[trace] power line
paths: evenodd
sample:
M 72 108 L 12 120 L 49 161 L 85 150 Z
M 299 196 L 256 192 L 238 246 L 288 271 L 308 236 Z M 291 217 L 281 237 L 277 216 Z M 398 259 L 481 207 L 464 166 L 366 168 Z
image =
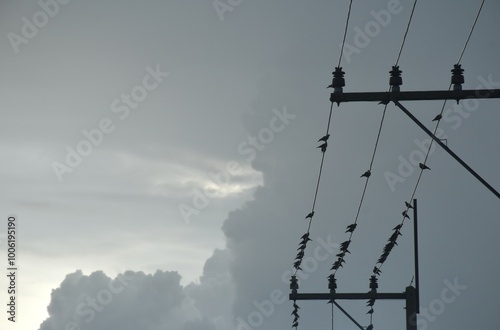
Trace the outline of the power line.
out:
M 341 60 L 343 55 L 343 51 L 345 43 L 347 33 L 348 29 L 348 25 L 349 23 L 351 10 L 352 4 L 352 0 L 350 0 L 348 10 L 345 27 L 341 49 L 337 67 L 340 67 L 341 63 Z
M 405 32 L 401 46 L 397 57 L 396 63 L 395 65 L 397 66 L 399 62 L 400 57 L 404 46 L 405 44 L 406 39 L 412 20 L 414 12 L 417 2 L 417 0 L 415 0 L 413 4 L 412 10 L 410 15 L 409 19 Z
M 457 62 L 459 65 L 468 45 L 468 43 L 474 30 L 480 14 L 482 10 L 485 0 L 482 0 L 481 4 L 476 16 L 470 32 L 466 41 L 464 45 L 464 47 Z
M 322 154 L 314 196 L 311 211 L 305 218 L 309 220 L 306 233 L 300 238 L 302 239 L 299 245 L 299 251 L 295 259 L 294 266 L 295 270 L 291 280 L 294 280 L 302 262 L 307 244 L 311 240 L 309 237 L 312 223 L 315 212 L 315 207 L 317 199 L 325 157 L 325 153 L 327 149 L 332 116 L 333 108 L 333 102 L 331 102 L 327 126 L 326 133 L 318 142 L 323 141 L 323 144 L 317 148 L 321 148 Z M 340 66 L 349 22 L 352 5 L 352 0 L 350 0 L 348 10 L 342 44 L 337 68 L 336 72 L 342 72 Z M 294 300 L 292 316 L 294 314 L 294 320 L 292 326 L 296 328 L 298 327 L 298 311 L 299 307 Z M 332 306 L 332 330 L 333 330 L 333 304 Z
M 346 253 L 349 253 L 348 248 L 351 242 L 352 237 L 355 229 L 356 229 L 359 216 L 364 200 L 374 161 L 377 152 L 384 121 L 386 113 L 387 105 L 386 103 L 383 111 L 373 151 L 368 170 L 361 176 L 366 178 L 359 204 L 357 209 L 355 218 L 353 224 L 349 225 L 346 232 L 350 231 L 349 238 L 341 244 L 341 249 L 339 254 L 337 254 L 338 259 L 334 263 L 331 270 L 333 270 L 332 274 L 335 275 L 339 268 L 343 267 L 342 265 L 345 261 L 344 256 L 345 258 Z M 392 67 L 397 69 L 397 64 L 399 60 L 406 41 L 407 36 L 413 16 L 417 0 L 415 0 L 412 9 L 405 31 L 404 35 L 398 54 L 395 67 Z M 392 86 L 389 89 L 391 92 Z
M 410 198 L 409 200 L 412 201 L 415 196 L 423 174 L 434 140 L 431 139 L 431 141 L 427 150 L 423 163 L 420 163 L 424 166 L 419 166 L 420 171 Z M 457 65 L 459 65 L 462 58 L 468 45 L 469 41 L 474 30 L 485 1 L 483 0 L 475 17 L 474 22 L 465 43 L 460 55 Z M 406 207 L 402 214 L 403 217 L 401 222 L 394 228 L 395 232 L 392 237 L 397 238 L 400 234 L 401 229 L 403 226 L 406 219 L 409 219 L 408 213 L 410 208 L 414 208 L 408 202 L 404 202 Z M 394 244 L 391 244 L 387 254 L 385 250 L 379 261 L 374 268 L 373 273 L 378 276 L 381 272 L 381 268 L 387 259 L 391 251 Z M 441 110 L 439 114 L 436 118 L 439 118 L 434 129 L 433 133 L 435 136 L 438 128 L 439 128 L 440 120 L 444 111 L 447 100 L 444 100 Z M 447 91 L 451 91 L 452 84 L 450 84 Z M 390 239 L 388 244 L 391 242 Z

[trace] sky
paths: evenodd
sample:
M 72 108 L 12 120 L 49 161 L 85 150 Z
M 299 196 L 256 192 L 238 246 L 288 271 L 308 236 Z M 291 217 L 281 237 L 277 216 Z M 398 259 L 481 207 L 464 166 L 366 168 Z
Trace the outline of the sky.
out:
M 300 237 L 306 232 L 322 155 L 316 141 L 325 134 L 329 115 L 332 72 L 339 60 L 349 1 L 127 1 L 0 1 L 0 114 L 1 201 L 0 254 L 7 275 L 8 218 L 14 216 L 16 233 L 15 322 L 8 320 L 9 277 L 0 277 L 1 328 L 29 330 L 98 329 L 240 330 L 292 328 L 289 280 Z M 437 145 L 430 154 L 417 191 L 419 222 L 420 298 L 419 329 L 496 328 L 499 285 L 499 200 L 449 155 Z M 308 243 L 299 277 L 299 292 L 328 292 L 327 277 L 341 245 L 348 237 L 344 230 L 354 221 L 365 182 L 359 175 L 368 170 L 384 107 L 371 102 L 334 104 L 328 144 Z M 388 105 L 370 178 L 344 267 L 337 272 L 337 292 L 368 292 L 372 270 L 413 191 L 419 172 L 418 166 L 429 137 L 393 104 Z M 446 90 L 481 1 L 418 1 L 399 63 L 403 80 L 402 90 Z M 391 67 L 395 64 L 414 1 L 406 0 L 376 0 L 368 3 L 353 1 L 341 64 L 346 77 L 344 92 L 387 91 Z M 493 187 L 500 190 L 499 101 L 482 99 L 445 103 L 440 138 Z M 465 77 L 464 89 L 500 89 L 500 20 L 500 1 L 486 1 L 461 62 Z M 401 292 L 413 281 L 413 230 L 409 219 L 379 278 L 379 292 Z M 331 306 L 324 301 L 299 301 L 299 328 L 332 328 Z M 373 327 L 398 330 L 405 326 L 404 301 L 379 301 L 374 305 Z M 430 129 L 434 128 L 433 118 L 442 110 L 443 101 L 408 101 L 403 104 Z M 365 328 L 370 322 L 365 301 L 337 301 Z M 336 307 L 333 328 L 356 328 Z

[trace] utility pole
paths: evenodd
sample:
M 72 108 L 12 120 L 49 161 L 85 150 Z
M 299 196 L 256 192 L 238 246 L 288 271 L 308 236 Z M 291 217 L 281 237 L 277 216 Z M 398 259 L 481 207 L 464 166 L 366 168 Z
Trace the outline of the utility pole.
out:
M 406 318 L 406 330 L 416 330 L 417 320 L 416 319 L 419 312 L 419 302 L 418 247 L 417 201 L 415 198 L 413 202 L 414 224 L 414 246 L 415 282 L 416 288 L 410 285 L 406 287 L 404 292 L 388 293 L 381 293 L 377 292 L 378 286 L 374 275 L 370 280 L 370 292 L 366 293 L 336 293 L 337 284 L 334 277 L 329 277 L 329 283 L 330 293 L 298 293 L 298 282 L 296 276 L 292 276 L 290 286 L 291 292 L 288 299 L 293 301 L 302 300 L 327 300 L 340 309 L 360 330 L 367 330 L 362 326 L 346 311 L 335 301 L 338 300 L 405 300 Z
M 463 70 L 460 64 L 455 64 L 452 73 L 451 83 L 453 86 L 453 90 L 427 91 L 399 91 L 402 84 L 401 71 L 398 66 L 393 66 L 389 78 L 390 92 L 366 92 L 344 93 L 343 88 L 345 84 L 344 73 L 341 67 L 336 67 L 333 76 L 332 84 L 328 86 L 334 89 L 329 101 L 339 104 L 345 102 L 376 102 L 386 105 L 392 101 L 400 109 L 439 145 L 496 196 L 500 199 L 500 193 L 490 185 L 428 129 L 405 107 L 399 102 L 404 101 L 451 100 L 459 101 L 468 98 L 483 99 L 500 98 L 500 89 L 461 90 L 464 82 Z M 340 309 L 360 330 L 372 330 L 371 326 L 365 329 L 336 302 L 336 300 L 368 300 L 372 302 L 379 300 L 405 300 L 406 306 L 406 330 L 416 330 L 417 318 L 419 311 L 419 279 L 418 246 L 417 202 L 415 198 L 413 205 L 414 217 L 414 250 L 415 272 L 415 286 L 407 286 L 404 292 L 394 293 L 381 293 L 377 292 L 378 285 L 376 275 L 372 276 L 370 280 L 370 293 L 336 293 L 337 284 L 334 275 L 329 275 L 329 293 L 298 293 L 298 282 L 295 274 L 291 279 L 289 299 L 294 301 L 299 300 L 327 300 Z M 442 115 L 438 115 L 435 120 L 440 120 Z

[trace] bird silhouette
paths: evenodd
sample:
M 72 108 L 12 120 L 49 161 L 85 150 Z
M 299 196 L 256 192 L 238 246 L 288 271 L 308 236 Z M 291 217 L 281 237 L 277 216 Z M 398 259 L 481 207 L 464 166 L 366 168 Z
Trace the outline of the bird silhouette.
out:
M 402 224 L 399 224 L 392 229 L 393 230 L 400 230 L 402 228 Z
M 380 258 L 384 258 L 384 259 L 388 257 L 390 253 L 390 251 L 388 250 L 384 250 L 384 251 L 381 256 Z
M 357 226 L 357 225 L 358 224 L 354 223 L 347 226 L 346 234 L 348 232 L 353 232 Z
M 299 248 L 297 249 L 305 249 L 306 246 L 308 241 L 312 241 L 310 239 L 308 240 L 303 240 L 303 241 L 299 243 Z
M 307 233 L 301 236 L 302 240 L 302 243 L 306 243 L 308 241 L 312 241 L 309 237 L 309 233 Z
M 325 153 L 324 152 L 326 151 L 328 145 L 326 141 L 324 143 L 317 147 L 317 148 L 321 148 L 321 152 Z
M 385 262 L 388 256 L 383 255 L 378 259 L 377 263 L 381 264 Z
M 292 325 L 292 328 L 297 328 L 298 326 L 298 322 L 294 322 Z
M 389 242 L 389 244 L 388 242 L 384 248 L 384 253 L 390 253 L 390 252 L 396 244 L 395 242 Z
M 374 311 L 372 307 L 366 314 L 373 314 Z
M 339 261 L 342 259 L 338 259 L 340 260 L 335 261 L 331 269 L 329 270 L 338 270 L 339 267 L 343 267 L 341 262 Z
M 345 240 L 342 244 L 341 242 L 340 249 L 342 251 L 347 251 L 348 248 L 351 242 L 350 240 L 346 241 Z
M 315 212 L 313 211 L 311 212 L 307 215 L 305 219 L 311 218 L 312 220 L 312 216 L 313 217 Z
M 293 315 L 294 315 L 296 319 L 299 319 L 300 317 L 298 314 L 297 310 L 295 310 L 290 314 Z
M 296 257 L 296 259 L 302 259 L 304 255 L 304 250 L 300 250 L 302 251 L 299 251 Z
M 359 177 L 366 177 L 366 178 L 370 177 L 371 173 L 371 172 L 372 171 L 368 170 Z
M 373 330 L 373 328 L 374 328 L 372 324 L 371 324 L 364 330 Z
M 431 121 L 438 121 L 442 119 L 442 115 L 440 114 L 439 114 Z
M 321 141 L 325 142 L 329 139 L 330 135 L 331 134 L 326 134 L 326 135 L 319 139 L 318 142 L 322 142 Z
M 296 310 L 300 309 L 300 308 L 294 301 L 293 306 Z
M 377 275 L 380 275 L 381 274 L 381 270 L 377 267 L 375 266 L 373 270 L 373 273 Z
M 410 217 L 408 215 L 406 210 L 402 212 L 403 217 L 406 218 L 410 219 Z
M 410 209 L 413 209 L 413 206 L 409 203 L 405 201 L 405 206 Z
M 419 165 L 420 169 L 424 170 L 427 169 L 432 170 L 424 164 L 423 163 L 419 163 Z
M 307 238 L 307 239 L 306 238 L 302 239 L 302 241 L 298 244 L 300 245 L 304 245 L 304 246 L 306 245 L 308 241 L 312 241 L 311 239 Z
M 389 242 L 396 243 L 396 241 L 398 237 L 398 236 L 402 235 L 399 231 L 395 231 L 390 237 L 388 240 Z
M 302 242 L 300 243 L 299 244 L 299 248 L 298 246 L 297 250 L 305 250 L 306 246 L 306 242 Z

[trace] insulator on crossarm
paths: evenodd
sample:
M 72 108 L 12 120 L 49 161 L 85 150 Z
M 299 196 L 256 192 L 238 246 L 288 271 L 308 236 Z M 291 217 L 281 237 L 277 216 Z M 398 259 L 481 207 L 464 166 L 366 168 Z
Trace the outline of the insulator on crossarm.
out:
M 343 92 L 343 88 L 345 85 L 345 81 L 344 76 L 345 72 L 343 72 L 341 67 L 336 67 L 334 72 L 332 72 L 333 76 L 332 82 L 330 86 L 327 87 L 329 88 L 333 88 L 334 90 L 333 94 L 334 93 L 341 93 Z
M 403 71 L 399 70 L 399 66 L 392 66 L 392 70 L 390 72 L 390 82 L 389 82 L 393 92 L 398 92 L 400 91 L 400 87 L 402 84 L 402 79 L 401 74 L 402 72 Z
M 378 280 L 376 276 L 374 275 L 372 275 L 370 279 L 370 283 L 369 288 L 370 286 L 371 291 L 375 292 L 377 290 L 378 286 L 377 282 Z
M 334 274 L 330 274 L 328 278 L 328 288 L 330 289 L 330 293 L 335 293 L 337 287 L 335 275 Z
M 290 280 L 290 288 L 292 292 L 292 294 L 297 294 L 297 291 L 299 287 L 298 284 L 297 276 L 293 275 Z
M 451 82 L 453 85 L 453 90 L 458 91 L 462 90 L 462 86 L 461 86 L 464 82 L 464 77 L 463 75 L 464 69 L 462 69 L 460 64 L 455 64 L 453 69 L 451 70 L 452 74 Z
M 462 89 L 462 85 L 464 82 L 464 77 L 463 72 L 464 70 L 462 69 L 460 64 L 455 64 L 453 69 L 451 71 L 452 73 L 451 82 L 453 85 L 453 90 L 456 91 L 461 91 Z M 457 104 L 459 102 L 458 98 L 457 100 Z

